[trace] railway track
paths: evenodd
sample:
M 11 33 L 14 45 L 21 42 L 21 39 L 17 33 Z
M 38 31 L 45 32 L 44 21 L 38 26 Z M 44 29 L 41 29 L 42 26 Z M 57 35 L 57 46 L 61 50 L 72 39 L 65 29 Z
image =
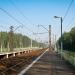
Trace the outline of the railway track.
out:
M 44 53 L 42 52 L 46 49 L 43 49 L 35 51 L 29 53 L 25 53 L 25 54 L 19 56 L 19 55 L 15 57 L 11 57 L 7 59 L 4 59 L 0 60 L 0 75 L 18 75 L 18 73 L 26 67 L 28 66 L 26 65 L 28 65 L 38 56 L 42 53 Z

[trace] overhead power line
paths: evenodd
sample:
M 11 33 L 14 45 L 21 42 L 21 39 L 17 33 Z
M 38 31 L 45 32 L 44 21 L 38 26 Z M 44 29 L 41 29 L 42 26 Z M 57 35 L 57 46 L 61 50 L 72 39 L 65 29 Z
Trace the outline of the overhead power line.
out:
M 41 33 L 33 33 L 34 35 L 41 34 L 45 34 L 49 32 L 43 32 Z
M 18 8 L 14 2 L 15 1 L 10 0 L 9 1 L 16 9 L 25 19 L 26 20 L 31 24 L 34 25 L 30 19 L 24 15 L 22 11 Z
M 72 0 L 68 7 L 66 12 L 63 18 L 63 22 L 66 17 L 71 7 L 74 0 Z
M 23 24 L 19 21 L 14 17 L 5 10 L 6 9 L 0 8 L 0 10 L 7 14 L 7 15 L 20 24 Z
M 23 26 L 29 31 L 33 33 L 33 31 L 28 28 L 22 23 L 13 16 L 8 12 L 4 9 L 0 7 L 0 10 L 4 12 L 5 13 L 15 21 Z
M 75 17 L 74 17 L 70 20 L 72 21 L 68 21 L 70 22 L 65 26 L 67 27 L 63 30 L 66 30 L 71 24 L 75 19 Z

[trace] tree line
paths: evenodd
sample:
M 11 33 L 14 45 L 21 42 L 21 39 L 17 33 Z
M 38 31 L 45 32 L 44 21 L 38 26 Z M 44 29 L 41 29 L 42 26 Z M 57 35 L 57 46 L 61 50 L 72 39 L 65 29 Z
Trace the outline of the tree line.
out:
M 12 38 L 13 44 L 13 48 L 21 48 L 30 47 L 31 45 L 31 39 L 27 36 L 17 33 L 13 33 L 13 39 Z M 8 48 L 8 46 L 11 40 L 10 40 L 12 37 L 9 37 L 9 34 L 11 33 L 5 32 L 0 32 L 0 48 L 2 46 L 4 48 Z M 38 42 L 34 40 L 32 40 L 32 46 L 35 47 L 39 47 L 37 46 L 42 47 L 46 45 L 43 43 Z
M 75 51 L 75 27 L 74 27 L 68 32 L 64 32 L 62 38 L 63 46 L 63 50 L 74 51 Z M 59 44 L 59 48 L 60 48 L 61 38 L 58 38 L 60 39 L 56 42 Z

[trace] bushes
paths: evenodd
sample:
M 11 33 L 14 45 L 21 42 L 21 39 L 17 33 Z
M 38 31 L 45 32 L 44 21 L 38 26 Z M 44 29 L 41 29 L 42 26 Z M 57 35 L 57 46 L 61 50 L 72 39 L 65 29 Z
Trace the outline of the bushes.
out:
M 70 32 L 64 32 L 63 37 L 62 35 L 63 40 L 62 38 L 63 45 L 63 49 L 66 50 L 71 51 L 75 51 L 75 27 L 73 27 Z M 61 39 L 60 37 L 58 41 L 59 45 L 60 46 Z

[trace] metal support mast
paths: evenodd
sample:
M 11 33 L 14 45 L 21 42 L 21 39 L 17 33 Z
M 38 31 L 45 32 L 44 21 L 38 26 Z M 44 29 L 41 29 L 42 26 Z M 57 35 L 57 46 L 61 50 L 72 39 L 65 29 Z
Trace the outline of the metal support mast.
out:
M 9 45 L 10 51 L 13 51 L 13 26 L 10 26 L 9 38 Z
M 49 50 L 51 50 L 51 25 L 49 25 Z
M 1 44 L 3 44 L 2 40 L 3 42 L 2 37 L 2 32 L 1 30 L 0 39 L 1 43 L 0 41 L 1 47 L 1 53 L 3 50 L 3 45 Z

